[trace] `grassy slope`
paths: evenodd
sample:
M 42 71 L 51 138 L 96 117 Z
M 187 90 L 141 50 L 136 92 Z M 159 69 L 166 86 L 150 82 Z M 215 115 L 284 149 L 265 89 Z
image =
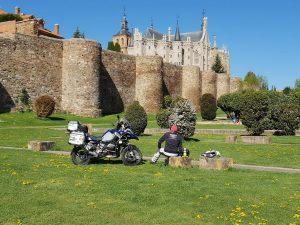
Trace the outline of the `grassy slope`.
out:
M 260 172 L 231 170 L 227 171 L 208 171 L 195 168 L 189 169 L 175 169 L 158 165 L 154 166 L 147 164 L 136 167 L 126 167 L 121 164 L 98 164 L 82 167 L 78 167 L 71 165 L 69 158 L 65 157 L 27 151 L 0 150 L 0 207 L 1 213 L 0 224 L 105 224 L 211 224 L 215 225 L 222 224 L 280 224 L 299 223 L 299 219 L 294 218 L 295 214 L 299 214 L 300 184 L 299 174 L 283 174 Z

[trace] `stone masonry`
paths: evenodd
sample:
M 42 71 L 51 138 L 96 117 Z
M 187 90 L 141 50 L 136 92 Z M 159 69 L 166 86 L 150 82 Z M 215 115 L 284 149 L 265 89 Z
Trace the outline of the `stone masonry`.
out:
M 56 109 L 82 116 L 90 116 L 95 117 L 101 114 L 120 113 L 134 100 L 138 100 L 148 113 L 154 113 L 161 109 L 164 95 L 181 96 L 190 100 L 198 111 L 200 107 L 200 96 L 206 93 L 210 93 L 217 97 L 223 94 L 238 90 L 239 78 L 230 78 L 228 74 L 217 74 L 211 71 L 200 71 L 198 66 L 181 66 L 164 63 L 161 56 L 131 56 L 109 51 L 102 51 L 100 45 L 94 41 L 83 39 L 75 39 L 63 40 L 46 37 L 40 37 L 17 34 L 9 34 L 1 33 L 0 38 L 0 111 L 8 111 L 13 108 L 23 88 L 27 90 L 33 102 L 38 97 L 45 94 L 52 96 L 57 104 Z

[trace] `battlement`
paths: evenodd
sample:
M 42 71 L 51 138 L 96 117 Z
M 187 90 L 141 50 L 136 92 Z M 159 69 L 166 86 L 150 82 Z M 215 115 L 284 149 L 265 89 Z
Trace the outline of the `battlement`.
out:
M 59 39 L 18 34 L 2 35 L 0 37 L 0 51 L 3 56 L 0 62 L 0 110 L 9 110 L 14 107 L 22 89 L 26 88 L 33 102 L 39 96 L 46 94 L 51 96 L 57 101 L 57 109 L 78 115 L 95 117 L 103 114 L 120 113 L 134 100 L 138 100 L 148 113 L 156 113 L 162 106 L 164 95 L 181 96 L 188 99 L 194 104 L 196 109 L 200 110 L 200 96 L 206 93 L 211 93 L 217 97 L 221 95 L 238 89 L 238 78 L 232 78 L 227 74 L 217 74 L 211 71 L 201 72 L 198 66 L 178 66 L 163 62 L 162 56 L 140 56 L 136 57 L 109 51 L 103 51 L 98 43 L 92 40 L 80 39 L 59 40 Z

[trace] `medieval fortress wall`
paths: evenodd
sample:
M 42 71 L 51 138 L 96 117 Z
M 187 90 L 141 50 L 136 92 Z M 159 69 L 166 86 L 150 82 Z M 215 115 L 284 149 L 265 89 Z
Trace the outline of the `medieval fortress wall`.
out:
M 181 96 L 190 100 L 198 111 L 200 108 L 200 96 L 206 93 L 211 93 L 217 97 L 223 94 L 238 90 L 238 78 L 232 78 L 227 74 L 217 74 L 212 71 L 202 71 L 196 66 L 180 66 L 164 63 L 161 56 L 131 56 L 109 51 L 102 51 L 100 45 L 94 41 L 82 39 L 61 40 L 43 37 L 30 36 L 18 34 L 6 35 L 2 33 L 0 37 L 0 110 L 13 108 L 21 92 L 22 88 L 26 88 L 33 102 L 39 96 L 46 94 L 51 96 L 57 101 L 57 109 L 78 115 L 95 117 L 102 114 L 117 113 L 123 111 L 133 100 L 138 100 L 147 112 L 156 113 L 162 106 L 164 95 Z

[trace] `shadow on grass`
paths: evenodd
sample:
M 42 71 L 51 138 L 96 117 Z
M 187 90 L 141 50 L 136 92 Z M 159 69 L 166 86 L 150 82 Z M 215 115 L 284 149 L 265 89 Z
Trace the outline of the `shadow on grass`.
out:
M 118 159 L 107 159 L 103 158 L 105 159 L 101 158 L 103 159 L 92 159 L 90 162 L 90 164 L 109 164 L 114 165 L 123 164 L 122 160 Z M 144 160 L 137 166 L 145 164 L 146 160 Z
M 200 139 L 196 138 L 188 138 L 184 140 L 186 141 L 190 142 L 188 141 L 195 142 L 200 142 Z
M 48 117 L 49 120 L 59 121 L 63 121 L 67 119 L 64 118 L 56 117 Z

